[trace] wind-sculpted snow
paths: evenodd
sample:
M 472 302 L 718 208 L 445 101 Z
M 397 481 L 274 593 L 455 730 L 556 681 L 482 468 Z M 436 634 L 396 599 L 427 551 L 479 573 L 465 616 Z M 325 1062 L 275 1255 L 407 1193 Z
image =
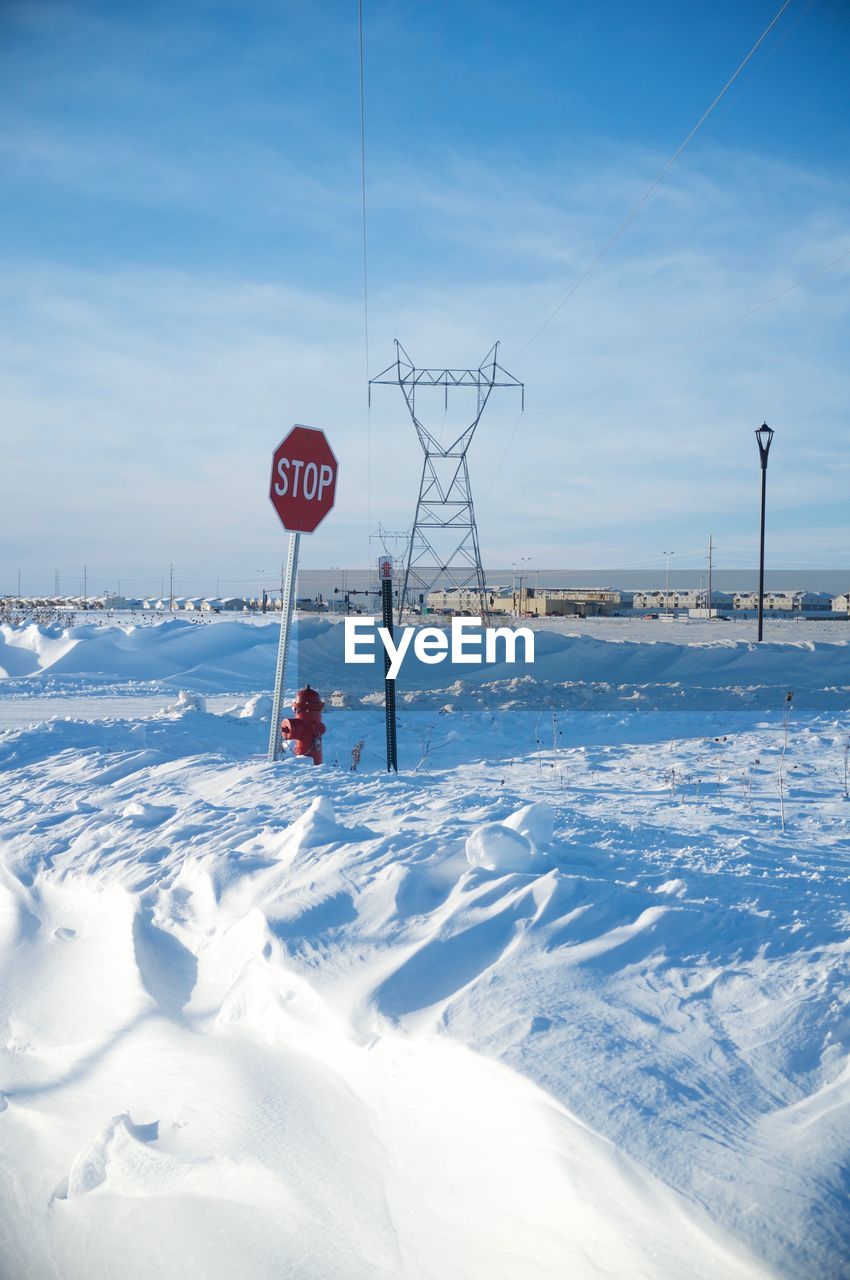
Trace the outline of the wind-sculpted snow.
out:
M 0 1269 L 3 1280 L 111 1280 L 117 1263 L 128 1280 L 186 1277 L 516 1280 L 606 1277 L 837 1280 L 850 1275 L 846 1193 L 850 1144 L 850 803 L 844 794 L 848 714 L 833 710 L 824 690 L 839 682 L 843 646 L 784 647 L 757 703 L 694 694 L 701 659 L 704 687 L 721 690 L 722 659 L 754 672 L 749 648 L 613 645 L 556 635 L 561 674 L 549 680 L 467 679 L 450 692 L 406 689 L 400 701 L 400 776 L 384 773 L 382 707 L 358 693 L 326 706 L 326 766 L 264 761 L 268 704 L 236 698 L 228 714 L 211 714 L 191 696 L 153 716 L 102 720 L 59 719 L 0 735 Z M 693 664 L 688 707 L 647 694 L 683 664 Z M 154 680 L 165 636 L 147 642 L 154 652 L 135 675 Z M 203 688 L 201 656 L 185 655 Z M 594 691 L 594 662 L 609 668 Z M 582 696 L 568 692 L 580 669 Z
M 819 706 L 844 706 L 850 693 L 850 645 L 836 623 L 834 639 L 755 644 L 750 638 L 699 641 L 614 639 L 543 629 L 536 631 L 535 664 L 422 664 L 409 650 L 398 683 L 400 692 L 472 690 L 482 686 L 513 681 L 516 698 L 527 696 L 532 682 L 567 700 L 622 703 L 627 699 L 657 706 L 707 706 L 719 698 L 732 705 L 769 707 L 779 686 L 809 691 Z M 117 682 L 141 690 L 150 686 L 176 687 L 210 693 L 266 691 L 272 684 L 279 625 L 236 620 L 204 625 L 173 619 L 154 626 L 82 625 L 66 630 L 32 624 L 17 628 L 0 625 L 0 681 L 5 674 L 6 691 L 29 695 L 44 689 L 55 692 L 112 688 Z M 370 696 L 382 687 L 383 665 L 345 665 L 342 622 L 305 616 L 296 625 L 291 683 L 306 681 L 321 689 Z

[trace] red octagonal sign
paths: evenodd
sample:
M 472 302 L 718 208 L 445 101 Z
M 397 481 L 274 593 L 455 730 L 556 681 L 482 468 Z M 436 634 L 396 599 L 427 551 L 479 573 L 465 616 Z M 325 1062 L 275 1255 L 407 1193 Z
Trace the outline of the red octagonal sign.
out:
M 274 452 L 270 488 L 270 499 L 284 527 L 291 532 L 312 533 L 334 506 L 338 463 L 323 431 L 301 425 L 295 425 Z

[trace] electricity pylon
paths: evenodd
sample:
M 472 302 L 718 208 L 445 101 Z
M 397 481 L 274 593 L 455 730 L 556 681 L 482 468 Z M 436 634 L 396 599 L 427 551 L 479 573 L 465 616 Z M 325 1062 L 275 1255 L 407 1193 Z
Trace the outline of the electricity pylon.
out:
M 427 602 L 428 592 L 443 588 L 465 591 L 478 598 L 480 614 L 486 622 L 489 612 L 469 475 L 467 453 L 493 387 L 519 387 L 524 410 L 524 385 L 498 364 L 498 342 L 493 346 L 477 369 L 416 369 L 400 342 L 395 340 L 396 360 L 368 384 L 379 384 L 400 386 L 425 456 L 398 607 L 399 621 L 405 610 Z M 417 416 L 416 401 L 417 389 L 443 387 L 447 412 L 449 389 L 472 388 L 476 391 L 476 416 L 450 444 L 444 446 Z

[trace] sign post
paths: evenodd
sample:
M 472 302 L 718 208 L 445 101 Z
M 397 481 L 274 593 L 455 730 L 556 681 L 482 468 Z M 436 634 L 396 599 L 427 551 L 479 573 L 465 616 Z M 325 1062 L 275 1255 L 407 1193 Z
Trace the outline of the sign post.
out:
M 281 610 L 280 632 L 273 694 L 268 759 L 276 762 L 280 753 L 280 716 L 295 599 L 298 558 L 301 533 L 313 533 L 334 505 L 338 464 L 323 431 L 296 424 L 274 451 L 269 496 L 282 525 L 290 532 Z
M 279 756 L 280 744 L 281 705 L 293 615 L 298 556 L 300 545 L 300 532 L 290 532 L 284 585 L 281 604 L 281 615 L 279 640 L 272 705 L 268 760 L 275 761 Z
M 395 680 L 387 678 L 390 662 L 389 649 L 384 645 L 386 742 L 387 771 L 398 772 L 397 759 L 396 706 L 395 689 Z M 381 586 L 381 594 L 383 627 L 387 629 L 391 641 L 393 637 L 393 562 L 390 556 L 379 557 L 378 567 Z

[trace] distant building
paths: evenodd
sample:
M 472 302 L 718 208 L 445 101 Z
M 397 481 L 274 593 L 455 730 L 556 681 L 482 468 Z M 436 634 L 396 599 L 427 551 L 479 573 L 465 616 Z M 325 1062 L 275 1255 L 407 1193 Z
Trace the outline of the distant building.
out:
M 586 617 L 612 614 L 621 605 L 621 594 L 616 590 L 596 588 L 523 588 L 512 594 L 513 611 L 524 616 L 551 617 Z
M 239 597 L 222 597 L 218 598 L 211 598 L 202 600 L 200 607 L 202 611 L 218 613 L 223 612 L 241 612 L 245 606 L 245 602 L 243 598 Z
M 706 588 L 696 588 L 663 590 L 658 589 L 635 591 L 633 597 L 633 605 L 635 609 L 654 612 L 688 610 L 697 610 L 708 611 L 708 592 Z M 711 590 L 711 608 L 713 612 L 732 608 L 734 599 L 732 593 Z
M 434 612 L 472 616 L 478 616 L 481 611 L 481 598 L 477 589 L 465 588 L 456 588 L 429 592 L 426 602 L 428 609 Z M 508 613 L 510 609 L 510 597 L 505 597 L 498 588 L 485 588 L 485 604 L 491 613 Z
M 803 611 L 810 612 L 831 612 L 833 597 L 831 593 L 823 592 L 802 592 L 803 601 L 801 607 Z
M 764 610 L 774 612 L 800 613 L 817 612 L 829 612 L 833 607 L 833 597 L 828 593 L 784 590 L 782 591 L 765 591 L 764 596 Z M 758 610 L 759 591 L 734 593 L 734 609 L 739 610 Z
M 635 591 L 633 598 L 633 607 L 638 610 L 653 611 L 662 611 L 693 608 L 704 602 L 699 598 L 703 595 L 695 590 L 675 590 L 652 589 Z
M 850 613 L 850 592 L 832 597 L 831 610 L 838 613 Z

